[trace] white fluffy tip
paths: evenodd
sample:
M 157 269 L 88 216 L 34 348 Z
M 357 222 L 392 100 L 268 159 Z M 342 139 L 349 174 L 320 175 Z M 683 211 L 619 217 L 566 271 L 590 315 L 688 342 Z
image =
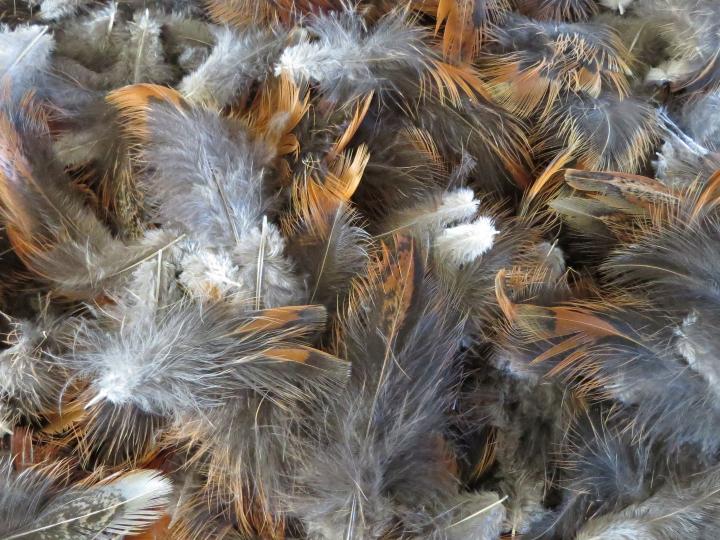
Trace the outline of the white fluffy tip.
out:
M 471 223 L 458 225 L 444 230 L 436 239 L 435 245 L 439 255 L 445 263 L 455 266 L 469 263 L 477 259 L 493 247 L 495 237 L 499 232 L 495 227 L 493 218 L 486 216 L 481 216 Z
M 300 44 L 286 48 L 281 55 L 274 69 L 274 74 L 279 77 L 284 74 L 295 80 L 301 79 L 311 79 L 319 73 L 312 73 L 310 68 L 313 64 L 313 56 L 317 53 L 313 45 L 305 43 Z
M 455 222 L 467 220 L 475 214 L 479 205 L 479 201 L 475 199 L 474 193 L 471 189 L 465 188 L 461 188 L 443 193 L 442 202 L 437 212 L 440 221 L 439 225 L 446 225 Z

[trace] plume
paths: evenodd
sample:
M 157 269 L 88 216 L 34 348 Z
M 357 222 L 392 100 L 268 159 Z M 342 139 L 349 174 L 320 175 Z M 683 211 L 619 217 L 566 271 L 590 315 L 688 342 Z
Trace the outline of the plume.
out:
M 170 416 L 186 411 L 209 409 L 218 406 L 241 390 L 253 390 L 278 400 L 298 396 L 303 390 L 291 380 L 316 380 L 321 388 L 323 384 L 342 383 L 347 373 L 347 364 L 297 341 L 301 336 L 318 330 L 324 322 L 325 310 L 317 307 L 280 308 L 237 316 L 233 304 L 220 303 L 202 308 L 179 305 L 158 316 L 155 321 L 142 318 L 122 326 L 114 336 L 87 322 L 77 330 L 74 361 L 80 376 L 91 379 L 95 395 L 90 402 L 106 400 L 118 406 L 130 403 L 142 410 L 160 416 Z
M 67 60 L 73 60 L 78 64 L 91 72 L 98 73 L 108 69 L 108 59 L 115 60 L 119 53 L 120 41 L 113 38 L 118 34 L 118 27 L 122 26 L 124 22 L 123 13 L 118 11 L 118 5 L 113 2 L 103 8 L 95 10 L 83 17 L 69 20 L 63 27 L 63 32 L 57 36 L 56 54 Z
M 170 81 L 173 77 L 172 69 L 165 62 L 163 47 L 161 41 L 161 22 L 150 15 L 149 9 L 144 12 L 136 12 L 132 21 L 128 23 L 122 34 L 118 37 L 123 43 L 116 62 L 113 68 L 113 80 L 116 85 L 140 83 L 140 82 L 163 83 Z
M 288 24 L 304 15 L 313 14 L 324 11 L 333 7 L 339 7 L 341 3 L 334 0 L 271 0 L 259 3 L 252 0 L 208 0 L 207 5 L 209 14 L 213 21 L 231 26 L 243 27 L 253 23 L 272 22 L 279 20 L 286 24 Z
M 6 413 L 6 422 L 14 424 L 22 420 L 36 421 L 43 416 L 49 416 L 61 407 L 62 397 L 65 390 L 63 380 L 67 378 L 68 374 L 64 366 L 54 359 L 61 352 L 62 322 L 47 313 L 39 315 L 35 320 L 11 320 L 11 330 L 5 338 L 7 347 L 0 352 L 0 372 L 2 376 L 2 383 L 0 387 L 0 400 Z
M 443 107 L 435 103 L 427 104 L 415 122 L 417 127 L 427 132 L 445 161 L 455 166 L 461 165 L 467 156 L 476 164 L 469 173 L 468 183 L 485 192 L 496 191 L 510 195 L 515 187 L 525 187 L 529 182 L 530 152 L 527 130 L 522 122 L 491 101 L 478 101 L 470 103 L 465 102 L 463 108 L 459 110 Z M 503 125 L 504 129 L 500 133 L 492 130 L 492 125 Z
M 636 2 L 633 6 L 639 16 L 657 21 L 661 29 L 662 35 L 667 43 L 666 58 L 657 63 L 647 74 L 646 79 L 649 83 L 668 84 L 673 92 L 689 91 L 694 92 L 711 89 L 718 85 L 717 25 L 717 4 L 706 0 L 693 0 L 688 3 L 676 0 L 653 0 L 649 1 Z
M 435 31 L 436 35 L 442 27 L 442 48 L 444 56 L 451 60 L 457 60 L 472 61 L 477 53 L 479 47 L 489 28 L 503 21 L 510 9 L 510 3 L 505 0 L 424 0 L 418 3 L 421 10 L 433 14 L 436 19 Z
M 613 10 L 617 10 L 620 15 L 624 15 L 627 7 L 632 5 L 635 0 L 600 0 L 600 4 L 608 8 Z
M 298 182 L 294 195 L 297 215 L 293 216 L 287 221 L 289 253 L 308 274 L 308 289 L 310 293 L 310 301 L 322 303 L 330 310 L 336 310 L 338 301 L 349 292 L 349 283 L 366 268 L 369 236 L 359 225 L 360 220 L 350 202 L 368 158 L 362 146 L 353 159 L 347 158 L 349 170 L 356 162 L 358 170 L 350 174 L 331 175 L 323 185 L 311 177 L 304 183 Z
M 91 186 L 96 186 L 99 204 L 102 209 L 100 216 L 115 234 L 125 241 L 137 240 L 144 232 L 142 200 L 143 196 L 137 181 L 138 168 L 134 162 L 130 142 L 122 134 L 122 125 L 118 113 L 99 96 L 80 112 L 73 115 L 68 127 L 53 141 L 53 148 L 59 161 Z
M 612 418 L 612 414 L 600 407 L 578 413 L 570 425 L 570 436 L 560 444 L 562 448 L 557 457 L 559 462 L 559 485 L 562 491 L 562 502 L 554 512 L 546 514 L 543 520 L 535 522 L 527 532 L 528 536 L 539 538 L 567 537 L 580 538 L 583 533 L 578 533 L 578 523 L 582 523 L 586 516 L 590 516 L 588 523 L 599 520 L 626 506 L 643 501 L 662 485 L 664 471 L 654 463 L 652 449 L 647 445 L 633 441 L 630 433 L 622 430 Z
M 555 20 L 573 22 L 578 22 L 585 21 L 589 18 L 597 13 L 598 9 L 597 3 L 593 0 L 524 0 L 521 3 L 521 9 L 531 17 L 540 20 Z
M 400 120 L 392 124 L 390 129 L 385 129 L 381 111 L 371 110 L 367 113 L 374 116 L 360 125 L 356 138 L 358 142 L 367 146 L 370 156 L 366 166 L 354 200 L 362 214 L 371 218 L 369 225 L 387 218 L 389 213 L 421 201 L 435 193 L 440 187 L 445 174 L 442 158 L 429 133 Z
M 720 409 L 719 316 L 720 160 L 717 137 L 720 16 L 717 0 L 124 0 L 0 0 L 0 484 L 0 538 L 268 539 L 357 540 L 646 539 L 715 538 Z
M 18 110 L 0 112 L 0 188 L 2 192 L 2 217 L 8 225 L 8 234 L 15 252 L 32 271 L 60 293 L 69 296 L 91 298 L 98 293 L 103 283 L 116 277 L 127 267 L 128 262 L 142 257 L 147 248 L 139 246 L 129 246 L 114 238 L 108 229 L 85 204 L 81 194 L 73 190 L 70 181 L 53 154 L 45 117 L 41 110 L 30 100 L 26 100 Z
M 431 281 L 425 279 L 420 255 L 408 237 L 397 237 L 392 244 L 385 244 L 368 277 L 357 284 L 339 334 L 343 339 L 337 344 L 352 363 L 353 369 L 348 389 L 320 415 L 322 428 L 302 456 L 293 482 L 297 491 L 291 511 L 304 521 L 309 532 L 323 538 L 382 536 L 386 534 L 423 535 L 450 525 L 441 515 L 458 488 L 448 465 L 448 448 L 443 440 L 448 410 L 459 374 L 454 361 L 462 318 L 453 313 L 446 299 Z M 420 466 L 428 473 L 420 477 L 412 473 Z M 432 344 L 423 340 L 431 335 L 435 336 Z M 433 333 L 430 328 L 442 328 L 443 332 Z M 412 500 L 405 498 L 412 492 Z
M 643 102 L 633 98 L 622 99 L 612 94 L 603 94 L 596 98 L 574 96 L 563 100 L 556 112 L 545 121 L 541 130 L 540 141 L 536 146 L 537 152 L 547 152 L 549 147 L 556 149 L 570 147 L 583 168 L 606 171 L 639 172 L 659 136 L 659 127 L 656 115 L 652 108 Z
M 577 249 L 589 255 L 596 261 L 602 261 L 619 242 L 629 240 L 634 226 L 639 220 L 648 219 L 654 206 L 673 204 L 678 200 L 679 194 L 663 183 L 655 179 L 623 173 L 592 172 L 569 169 L 565 171 L 565 182 L 573 191 L 559 191 L 548 204 L 557 213 L 572 232 L 570 236 L 578 239 Z
M 215 41 L 214 29 L 207 21 L 186 17 L 181 14 L 173 14 L 164 18 L 163 33 L 167 41 L 165 49 L 167 58 L 175 59 L 183 74 L 188 74 L 199 67 L 209 56 Z
M 497 290 L 500 306 L 512 325 L 512 331 L 526 352 L 523 359 L 518 359 L 518 371 L 527 371 L 555 377 L 567 384 L 583 397 L 595 400 L 612 398 L 625 407 L 620 414 L 646 444 L 661 444 L 670 453 L 677 452 L 686 445 L 694 447 L 699 455 L 712 454 L 718 443 L 706 424 L 714 422 L 715 406 L 712 390 L 701 372 L 688 369 L 688 362 L 668 320 L 652 307 L 635 298 L 598 298 L 593 301 L 560 303 L 556 305 L 516 304 L 508 299 L 501 284 L 504 276 L 500 273 Z M 679 422 L 684 410 L 703 406 L 707 413 L 693 422 Z M 668 391 L 659 394 L 653 390 L 660 386 Z
M 234 245 L 241 234 L 260 225 L 263 215 L 271 210 L 270 190 L 265 181 L 265 169 L 273 157 L 261 141 L 256 141 L 242 123 L 232 123 L 212 110 L 190 106 L 172 89 L 151 85 L 137 85 L 118 90 L 108 96 L 109 102 L 118 108 L 131 136 L 145 143 L 141 157 L 147 168 L 148 195 L 156 208 L 154 218 L 165 227 L 175 227 L 183 232 L 190 231 L 205 245 Z M 174 134 L 180 131 L 193 137 L 178 139 Z
M 273 67 L 282 51 L 286 35 L 277 29 L 246 29 L 242 32 L 226 28 L 219 28 L 214 30 L 215 43 L 212 51 L 205 61 L 182 80 L 179 88 L 186 99 L 193 103 L 205 104 L 220 107 L 228 105 L 234 100 L 246 95 L 254 83 L 263 81 L 272 73 Z
M 170 482 L 155 471 L 137 470 L 88 487 L 57 485 L 62 479 L 65 467 L 61 464 L 51 464 L 26 470 L 18 474 L 13 471 L 11 461 L 3 459 L 1 476 L 3 484 L 0 508 L 3 537 L 8 539 L 21 538 L 108 538 L 141 532 L 159 518 L 172 488 Z
M 492 45 L 484 56 L 482 73 L 489 78 L 493 94 L 499 102 L 521 116 L 526 117 L 536 113 L 546 116 L 552 112 L 563 107 L 558 101 L 567 93 L 585 94 L 589 97 L 596 98 L 603 92 L 617 94 L 621 98 L 628 93 L 629 54 L 617 35 L 609 28 L 579 24 L 547 23 L 513 15 L 508 24 L 496 29 Z
M 709 470 L 679 485 L 676 483 L 665 486 L 646 500 L 629 506 L 615 513 L 589 520 L 577 535 L 578 540 L 604 539 L 621 540 L 632 538 L 676 538 L 685 536 L 701 538 L 718 534 L 714 517 L 718 511 L 718 479 L 716 470 Z
M 435 94 L 457 103 L 462 95 L 486 94 L 483 84 L 470 68 L 457 67 L 441 62 L 437 56 L 423 41 L 427 34 L 420 28 L 410 25 L 404 11 L 394 11 L 385 16 L 370 30 L 357 12 L 347 10 L 313 18 L 308 28 L 315 36 L 315 41 L 305 40 L 284 50 L 275 67 L 276 74 L 287 73 L 297 82 L 308 81 L 316 84 L 326 97 L 336 102 L 351 101 L 373 92 L 378 95 L 404 103 L 411 103 L 424 95 L 427 87 L 435 90 Z
M 51 61 L 51 55 L 55 46 L 54 39 L 45 26 L 20 26 L 13 29 L 4 26 L 0 28 L 0 88 L 3 93 L 3 97 L 16 105 L 28 92 L 33 91 L 42 96 L 47 90 L 47 73 L 50 69 Z
M 79 10 L 87 7 L 91 4 L 91 0 L 42 0 L 40 3 L 40 15 L 41 19 L 51 21 L 64 18 L 74 14 Z
M 127 119 L 130 136 L 146 143 L 141 158 L 146 165 L 147 196 L 153 208 L 152 217 L 165 227 L 187 235 L 205 249 L 210 248 L 224 252 L 238 269 L 237 282 L 240 295 L 257 298 L 263 306 L 272 307 L 296 297 L 298 281 L 291 262 L 286 260 L 284 241 L 276 225 L 267 221 L 267 216 L 274 211 L 273 188 L 267 171 L 277 156 L 277 139 L 271 145 L 263 138 L 254 136 L 245 123 L 221 117 L 217 112 L 197 106 L 190 106 L 172 89 L 149 85 L 139 85 L 124 88 L 109 95 L 108 100 L 121 111 L 121 118 Z M 193 138 L 180 140 L 173 135 L 179 129 L 192 133 Z

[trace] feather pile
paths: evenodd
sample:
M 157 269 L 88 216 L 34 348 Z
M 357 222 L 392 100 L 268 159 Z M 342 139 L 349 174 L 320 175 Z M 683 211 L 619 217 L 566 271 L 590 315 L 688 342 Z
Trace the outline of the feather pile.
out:
M 192 540 L 210 539 L 665 540 L 720 538 L 720 57 L 720 5 L 714 0 L 289 0 L 0 0 L 0 538 L 54 540 L 114 538 Z

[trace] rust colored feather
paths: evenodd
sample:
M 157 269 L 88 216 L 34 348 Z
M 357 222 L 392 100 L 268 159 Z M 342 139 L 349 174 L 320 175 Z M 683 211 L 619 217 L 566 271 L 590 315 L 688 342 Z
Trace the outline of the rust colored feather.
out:
M 280 22 L 288 26 L 299 18 L 306 15 L 340 7 L 340 3 L 332 0 L 206 0 L 206 8 L 211 19 L 215 23 L 238 27 L 243 27 L 249 24 L 268 23 Z
M 720 171 L 716 171 L 708 180 L 698 197 L 696 202 L 693 207 L 690 214 L 692 219 L 695 220 L 700 216 L 716 208 L 720 203 Z
M 471 64 L 465 64 L 455 65 L 438 60 L 436 60 L 431 63 L 433 68 L 428 72 L 437 89 L 439 99 L 442 101 L 446 100 L 454 105 L 459 106 L 463 96 L 475 101 L 478 96 L 486 100 L 491 100 L 491 94 L 486 85 L 479 76 L 479 74 Z
M 153 103 L 166 103 L 182 111 L 187 105 L 180 93 L 171 88 L 153 84 L 137 84 L 127 86 L 110 92 L 106 98 L 109 103 L 118 109 L 127 133 L 134 139 L 144 141 L 149 137 L 147 125 L 148 115 Z
M 354 153 L 347 152 L 339 156 L 335 159 L 323 184 L 331 193 L 341 201 L 348 202 L 355 192 L 361 180 L 370 157 L 368 147 L 363 144 L 358 147 Z
M 415 7 L 419 10 L 434 16 L 436 21 L 434 33 L 438 34 L 442 31 L 442 50 L 445 57 L 453 62 L 460 61 L 472 61 L 475 57 L 489 27 L 501 20 L 510 9 L 510 3 L 506 0 L 420 0 Z
M 326 317 L 325 309 L 317 305 L 308 305 L 306 306 L 293 306 L 274 308 L 264 310 L 248 322 L 236 330 L 237 335 L 256 332 L 269 331 L 286 331 L 292 328 L 306 329 L 308 333 L 313 333 L 319 331 L 324 326 Z
M 380 264 L 377 270 L 384 296 L 379 307 L 378 319 L 384 332 L 391 343 L 404 322 L 412 300 L 415 287 L 415 264 L 414 245 L 410 236 L 397 236 L 393 250 L 384 242 L 381 247 L 381 253 Z
M 335 160 L 338 155 L 343 152 L 356 133 L 367 114 L 374 95 L 372 91 L 363 99 L 356 104 L 354 113 L 347 127 L 341 136 L 332 147 L 326 156 L 325 160 L 329 163 Z
M 279 78 L 268 81 L 254 102 L 247 117 L 251 128 L 270 145 L 277 149 L 277 155 L 297 154 L 300 148 L 298 138 L 292 133 L 308 111 L 310 107 L 310 95 L 305 87 L 300 87 L 286 74 L 282 74 Z

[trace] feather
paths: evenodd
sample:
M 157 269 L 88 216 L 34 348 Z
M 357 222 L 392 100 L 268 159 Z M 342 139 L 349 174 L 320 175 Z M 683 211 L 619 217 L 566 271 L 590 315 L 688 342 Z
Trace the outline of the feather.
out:
M 103 80 L 103 77 L 98 75 L 109 70 L 118 57 L 127 37 L 123 12 L 119 10 L 117 3 L 111 3 L 105 7 L 96 10 L 81 18 L 70 20 L 63 26 L 63 32 L 57 35 L 57 55 L 67 60 L 73 60 L 80 66 L 86 70 L 90 78 Z M 112 82 L 102 80 L 106 86 Z
M 720 92 L 710 92 L 687 102 L 683 107 L 681 115 L 682 123 L 686 126 L 687 134 L 698 146 L 711 151 L 718 151 L 720 148 L 720 135 L 715 128 L 716 124 L 715 119 L 720 112 Z
M 454 226 L 444 230 L 434 242 L 438 257 L 452 265 L 459 266 L 472 262 L 493 248 L 495 236 L 500 232 L 495 228 L 493 218 L 488 216 L 480 216 L 474 222 Z
M 467 187 L 441 193 L 433 199 L 425 200 L 422 205 L 414 207 L 408 207 L 390 216 L 383 228 L 383 235 L 391 235 L 399 232 L 405 234 L 412 232 L 417 234 L 421 238 L 425 238 L 429 234 L 432 238 L 447 226 L 468 220 L 476 213 L 480 202 L 475 199 L 473 191 Z
M 610 9 L 617 10 L 620 15 L 624 15 L 625 11 L 635 0 L 600 0 L 600 4 Z
M 457 375 L 452 363 L 461 321 L 450 309 L 441 293 L 423 278 L 421 259 L 409 239 L 398 236 L 393 245 L 383 245 L 382 254 L 367 279 L 358 283 L 343 324 L 338 345 L 354 365 L 348 389 L 321 414 L 322 426 L 301 458 L 293 482 L 298 493 L 291 500 L 291 512 L 303 520 L 309 532 L 321 538 L 350 538 L 386 535 L 424 535 L 450 524 L 445 511 L 457 488 L 447 462 L 446 448 L 442 438 L 447 422 L 446 414 Z M 414 474 L 419 466 L 427 473 L 422 476 Z M 430 328 L 443 328 L 441 332 L 432 332 Z M 432 336 L 432 344 L 423 341 Z
M 209 56 L 196 70 L 184 77 L 180 84 L 179 89 L 187 100 L 194 103 L 223 107 L 247 93 L 255 82 L 262 82 L 267 78 L 282 50 L 286 37 L 284 33 L 274 29 L 247 29 L 241 32 L 225 28 L 214 29 L 215 44 Z
M 563 219 L 577 236 L 586 241 L 586 249 L 597 256 L 606 257 L 610 247 L 614 247 L 620 239 L 626 239 L 635 222 L 648 217 L 655 205 L 667 205 L 677 201 L 677 194 L 657 180 L 636 175 L 617 173 L 590 172 L 568 169 L 565 173 L 565 183 L 574 190 L 572 194 L 559 192 L 548 205 Z
M 60 406 L 65 389 L 63 380 L 69 378 L 64 366 L 53 359 L 62 349 L 59 343 L 62 323 L 49 315 L 39 315 L 36 320 L 13 321 L 13 328 L 6 338 L 6 342 L 9 346 L 0 352 L 0 395 L 7 418 L 30 420 L 36 420 L 43 416 L 48 416 Z
M 669 84 L 671 91 L 676 92 L 684 91 L 695 92 L 714 88 L 718 83 L 720 57 L 717 53 L 717 5 L 713 2 L 705 0 L 693 0 L 689 3 L 677 0 L 655 0 L 636 2 L 633 7 L 639 16 L 658 21 L 663 36 L 667 43 L 667 59 L 654 66 L 645 77 L 647 82 L 659 84 Z
M 122 134 L 122 125 L 117 112 L 102 99 L 97 99 L 79 113 L 72 116 L 68 121 L 69 127 L 54 141 L 53 149 L 62 163 L 90 185 L 97 185 L 99 201 L 104 211 L 101 216 L 122 239 L 130 241 L 139 238 L 144 231 L 143 222 L 142 194 L 137 183 L 137 168 L 134 162 L 130 142 Z
M 180 540 L 240 540 L 244 537 L 238 532 L 228 516 L 229 508 L 219 498 L 204 491 L 197 478 L 191 478 L 182 490 L 187 491 L 179 501 L 170 526 L 171 537 Z
M 688 369 L 687 346 L 682 343 L 682 329 L 675 331 L 668 324 L 667 315 L 659 316 L 657 310 L 640 299 L 606 298 L 581 303 L 577 301 L 551 306 L 512 303 L 506 298 L 501 285 L 497 288 L 501 307 L 513 326 L 513 331 L 526 350 L 532 345 L 533 354 L 525 354 L 526 370 L 557 378 L 572 387 L 578 394 L 595 399 L 612 398 L 624 406 L 620 416 L 625 416 L 627 425 L 644 444 L 660 444 L 672 455 L 687 446 L 694 448 L 700 455 L 712 455 L 720 442 L 708 427 L 719 412 L 711 385 L 712 373 L 698 364 L 695 369 Z M 689 422 L 684 412 L 701 406 L 705 413 Z M 664 388 L 665 392 L 657 392 L 656 388 Z
M 544 117 L 563 106 L 559 101 L 566 92 L 584 93 L 595 99 L 602 93 L 613 92 L 621 98 L 628 94 L 629 53 L 612 29 L 598 26 L 535 21 L 519 16 L 513 16 L 506 25 L 496 30 L 492 46 L 482 59 L 484 64 L 481 72 L 489 78 L 491 90 L 498 102 L 524 118 L 536 113 Z
M 160 36 L 161 30 L 160 22 L 151 16 L 148 10 L 141 14 L 136 13 L 134 20 L 127 25 L 127 34 L 118 59 L 113 68 L 116 84 L 135 84 L 143 82 L 157 83 L 162 84 L 172 79 L 172 72 L 170 68 L 165 62 L 163 49 Z
M 308 112 L 310 108 L 310 97 L 306 88 L 297 86 L 286 75 L 274 80 L 268 81 L 258 94 L 248 117 L 249 123 L 253 131 L 266 141 L 268 145 L 277 149 L 277 154 L 282 156 L 299 153 L 299 141 L 293 132 Z
M 169 428 L 169 421 L 165 418 L 142 411 L 131 404 L 117 406 L 107 401 L 99 402 L 88 407 L 87 404 L 95 395 L 80 395 L 78 400 L 73 406 L 81 411 L 77 418 L 73 418 L 71 429 L 67 435 L 59 440 L 75 448 L 80 462 L 86 466 L 100 466 L 118 467 L 146 463 L 158 454 L 162 438 Z
M 165 48 L 167 57 L 175 60 L 183 73 L 188 74 L 199 68 L 211 53 L 215 40 L 212 27 L 207 21 L 188 18 L 179 14 L 174 14 L 164 18 L 163 35 L 167 41 Z
M 656 155 L 657 159 L 653 162 L 656 177 L 670 187 L 683 190 L 687 188 L 697 181 L 709 178 L 716 170 L 720 169 L 720 154 L 713 152 L 709 152 L 691 145 L 680 137 L 674 134 L 668 134 L 665 141 Z
M 615 284 L 628 288 L 635 286 L 651 287 L 657 295 L 653 300 L 671 310 L 677 307 L 676 300 L 687 304 L 682 307 L 687 312 L 693 303 L 715 302 L 714 283 L 715 266 L 712 262 L 717 226 L 715 215 L 718 201 L 718 177 L 714 176 L 700 189 L 691 189 L 673 203 L 654 209 L 647 223 L 639 223 L 625 245 L 620 245 L 601 268 Z
M 263 218 L 272 212 L 274 202 L 267 171 L 282 148 L 288 128 L 287 118 L 280 131 L 266 130 L 268 140 L 254 136 L 245 123 L 224 118 L 211 110 L 189 105 L 175 92 L 170 89 L 148 85 L 125 87 L 107 97 L 121 112 L 133 137 L 145 142 L 142 156 L 147 168 L 147 195 L 154 207 L 153 218 L 165 227 L 187 234 L 205 250 L 222 250 L 237 268 L 236 282 L 240 293 L 246 297 L 258 297 L 266 308 L 297 300 L 298 281 L 291 262 L 284 257 L 285 243 L 276 225 L 272 222 L 262 229 Z M 184 129 L 193 134 L 193 140 L 179 140 L 173 135 L 177 129 Z M 263 271 L 258 263 L 268 256 L 268 265 Z M 279 122 L 268 121 L 266 125 L 280 128 Z
M 95 394 L 90 404 L 104 400 L 119 406 L 130 403 L 146 413 L 169 417 L 194 410 L 205 410 L 220 406 L 223 402 L 242 390 L 251 390 L 268 394 L 268 398 L 280 400 L 302 395 L 301 380 L 314 380 L 321 389 L 325 384 L 329 388 L 342 383 L 347 374 L 347 364 L 329 355 L 298 342 L 299 337 L 317 330 L 324 322 L 325 310 L 317 307 L 299 308 L 280 308 L 240 315 L 231 304 L 219 304 L 203 307 L 177 306 L 154 321 L 141 318 L 136 321 L 129 321 L 112 335 L 95 324 L 85 321 L 74 336 L 75 350 L 72 361 L 81 376 L 91 380 Z
M 256 299 L 256 307 L 281 307 L 305 300 L 305 292 L 294 261 L 289 258 L 287 243 L 276 224 L 266 224 L 246 232 L 242 238 L 242 242 L 232 250 L 232 260 L 238 267 L 238 281 L 244 285 L 240 288 L 241 294 Z
M 544 122 L 541 132 L 542 141 L 536 147 L 537 152 L 545 152 L 552 148 L 574 148 L 574 154 L 583 168 L 593 169 L 605 171 L 610 170 L 634 173 L 639 171 L 659 136 L 659 126 L 655 112 L 646 104 L 634 98 L 621 99 L 611 94 L 602 94 L 598 98 L 574 97 L 565 99 L 559 104 L 556 112 Z
M 395 123 L 387 119 L 387 123 L 381 120 L 383 114 L 370 108 L 366 121 L 361 123 L 356 139 L 359 144 L 367 145 L 370 156 L 364 170 L 362 180 L 357 187 L 357 193 L 354 200 L 362 214 L 372 219 L 370 223 L 382 222 L 391 212 L 416 204 L 435 193 L 440 187 L 444 173 L 442 161 L 429 133 L 411 126 L 399 120 Z
M 91 0 L 42 0 L 40 3 L 40 19 L 48 21 L 52 21 L 64 18 L 74 14 L 79 10 L 87 7 L 92 3 Z
M 485 34 L 490 26 L 503 22 L 504 17 L 510 9 L 510 4 L 505 0 L 436 0 L 419 2 L 421 10 L 434 14 L 436 21 L 435 29 L 436 35 L 442 27 L 442 45 L 443 53 L 449 60 L 457 60 L 472 61 L 476 54 Z
M 561 478 L 559 482 L 563 499 L 558 509 L 543 520 L 535 523 L 527 534 L 537 538 L 569 537 L 578 538 L 584 533 L 578 531 L 583 523 L 592 524 L 595 520 L 603 521 L 617 511 L 629 505 L 643 501 L 664 482 L 664 469 L 653 462 L 653 454 L 650 447 L 632 440 L 631 433 L 621 430 L 608 411 L 592 409 L 581 413 L 570 424 L 570 436 L 563 442 L 559 457 Z
M 188 106 L 178 94 L 170 89 L 148 85 L 137 85 L 118 90 L 108 95 L 108 100 L 119 109 L 132 135 L 145 143 L 141 157 L 151 173 L 148 177 L 148 194 L 157 206 L 155 218 L 161 224 L 192 233 L 204 246 L 235 245 L 239 235 L 260 225 L 262 218 L 270 209 L 270 195 L 265 184 L 265 168 L 273 156 L 267 154 L 265 146 L 255 140 L 242 124 L 230 122 L 211 110 Z M 192 139 L 179 139 L 174 135 L 179 131 L 192 135 Z
M 170 482 L 155 471 L 135 471 L 89 487 L 68 486 L 58 490 L 53 486 L 63 472 L 62 465 L 28 469 L 19 474 L 12 472 L 10 462 L 5 459 L 2 465 L 2 503 L 0 509 L 3 515 L 0 533 L 8 540 L 30 537 L 42 539 L 61 538 L 107 538 L 139 532 L 146 528 L 159 518 L 172 488 Z
M 457 540 L 469 538 L 480 540 L 492 540 L 498 537 L 501 531 L 505 510 L 502 504 L 505 498 L 500 498 L 493 492 L 481 492 L 479 493 L 470 493 L 459 496 L 453 513 L 455 521 L 449 524 L 444 532 L 449 540 Z
M 3 26 L 0 30 L 0 86 L 5 97 L 17 105 L 28 92 L 33 91 L 43 97 L 46 90 L 47 76 L 51 63 L 50 57 L 55 45 L 54 39 L 48 32 L 48 27 L 42 26 L 36 26 L 18 27 L 13 30 Z
M 312 18 L 309 29 L 316 37 L 315 41 L 305 40 L 284 50 L 275 67 L 276 74 L 286 73 L 297 82 L 308 81 L 316 84 L 327 98 L 336 102 L 353 101 L 372 93 L 410 104 L 422 96 L 431 83 L 440 98 L 447 97 L 452 103 L 458 103 L 461 94 L 473 97 L 476 92 L 485 93 L 484 85 L 470 67 L 456 68 L 439 60 L 433 51 L 424 44 L 425 33 L 420 27 L 410 25 L 403 11 L 394 11 L 383 18 L 370 30 L 356 12 L 346 11 Z
M 334 0 L 271 0 L 260 2 L 252 0 L 207 0 L 206 4 L 210 16 L 215 22 L 238 27 L 244 27 L 251 23 L 272 22 L 279 20 L 288 24 L 300 16 L 321 12 L 334 6 L 339 8 L 339 4 Z
M 45 119 L 31 101 L 27 101 L 20 110 L 10 113 L 0 113 L 0 191 L 2 195 L 2 212 L 14 250 L 23 261 L 36 275 L 52 285 L 60 293 L 68 296 L 93 297 L 106 281 L 117 276 L 127 268 L 128 262 L 143 258 L 149 249 L 141 245 L 132 246 L 126 245 L 113 237 L 102 222 L 84 205 L 81 195 L 72 189 L 69 180 L 52 153 Z
M 472 103 L 464 102 L 463 108 L 459 110 L 443 106 L 436 103 L 426 103 L 415 122 L 417 127 L 428 132 L 439 152 L 446 162 L 455 165 L 461 163 L 468 155 L 475 163 L 468 183 L 484 192 L 497 191 L 510 195 L 514 186 L 523 187 L 529 185 L 528 172 L 531 152 L 529 146 L 526 129 L 522 122 L 491 101 L 478 100 Z M 491 127 L 497 125 L 503 125 L 503 130 L 497 131 Z
M 319 302 L 330 310 L 334 310 L 349 290 L 348 284 L 366 268 L 369 238 L 366 232 L 360 227 L 357 213 L 350 205 L 350 199 L 362 174 L 362 169 L 348 182 L 326 182 L 323 186 L 312 178 L 303 184 L 298 182 L 294 195 L 296 214 L 286 222 L 286 226 L 290 256 L 307 272 L 309 281 L 310 302 Z
M 681 484 L 676 483 L 665 486 L 646 500 L 630 505 L 615 513 L 589 520 L 576 536 L 577 540 L 624 540 L 632 538 L 651 538 L 665 539 L 685 537 L 710 538 L 718 534 L 716 517 L 718 510 L 718 482 L 717 471 L 712 469 Z
M 596 2 L 593 0 L 523 0 L 521 7 L 522 12 L 533 18 L 541 20 L 558 20 L 572 22 L 578 22 L 585 21 L 597 13 L 598 9 Z
M 0 538 L 325 539 L 419 540 L 714 537 L 720 406 L 718 258 L 720 177 L 715 128 L 720 10 L 714 0 L 383 0 L 129 0 L 91 3 L 80 0 L 0 1 L 0 224 L 0 483 Z

